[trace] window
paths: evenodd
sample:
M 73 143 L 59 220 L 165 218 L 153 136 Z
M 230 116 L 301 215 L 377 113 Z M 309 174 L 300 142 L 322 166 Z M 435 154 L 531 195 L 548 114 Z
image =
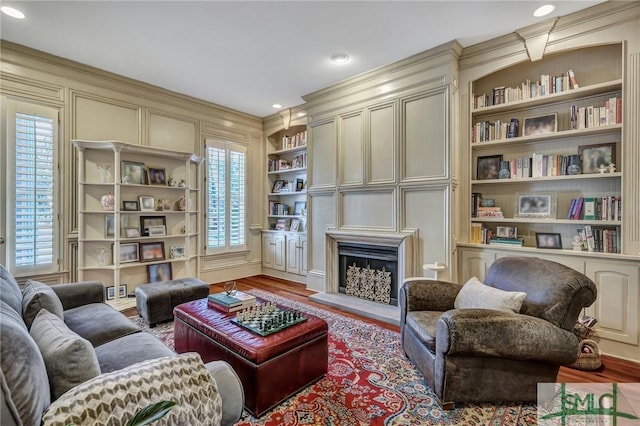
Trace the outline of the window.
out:
M 207 253 L 238 250 L 245 249 L 246 245 L 246 203 L 245 199 L 246 149 L 241 145 L 231 142 L 207 140 L 206 155 L 207 179 Z
M 12 272 L 20 274 L 30 274 L 54 272 L 58 270 L 58 226 L 57 169 L 57 154 L 56 150 L 58 118 L 56 109 L 14 101 L 10 101 L 7 110 L 7 166 L 3 172 L 7 178 L 6 195 L 9 205 L 13 205 L 15 209 L 8 209 L 5 225 L 7 229 L 7 245 L 6 262 Z

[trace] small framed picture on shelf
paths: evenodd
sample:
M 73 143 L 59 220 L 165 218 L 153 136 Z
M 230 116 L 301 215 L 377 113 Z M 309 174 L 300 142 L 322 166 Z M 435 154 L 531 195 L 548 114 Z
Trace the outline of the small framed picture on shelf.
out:
M 523 132 L 523 136 L 531 136 L 536 135 L 557 132 L 557 113 L 540 116 L 525 118 L 524 123 Z
M 170 249 L 170 256 L 172 259 L 185 257 L 185 249 L 184 245 L 179 245 L 175 246 L 171 246 Z
M 113 214 L 109 214 L 105 216 L 105 237 L 107 238 L 111 238 L 115 236 L 115 218 Z
M 295 202 L 294 203 L 294 210 L 293 214 L 296 215 L 303 215 L 306 209 L 306 202 L 304 201 L 297 201 Z
M 106 294 L 106 299 L 109 300 L 114 300 L 115 298 L 115 286 L 109 286 L 105 288 Z
M 147 177 L 149 185 L 160 185 L 167 186 L 166 168 L 161 168 L 147 167 Z
M 597 173 L 601 172 L 601 168 L 606 170 L 615 160 L 615 143 L 603 143 L 601 144 L 582 146 L 579 147 L 579 153 L 582 160 L 582 173 L 585 174 Z
M 156 226 L 162 226 L 166 228 L 166 216 L 140 216 L 140 226 L 141 232 L 143 236 L 149 236 L 149 227 Z
M 496 229 L 496 237 L 507 238 L 517 238 L 517 227 L 505 226 L 497 226 Z
M 127 296 L 127 286 L 126 284 L 122 284 L 120 285 L 119 286 L 119 290 L 118 292 L 119 298 L 126 298 Z
M 147 276 L 148 282 L 168 281 L 172 279 L 172 267 L 171 263 L 158 263 L 160 264 L 147 265 Z
M 147 262 L 161 260 L 165 260 L 165 253 L 164 242 L 150 242 L 148 243 L 140 243 L 140 257 L 142 262 Z
M 540 233 L 536 232 L 536 247 L 546 249 L 562 249 L 561 234 L 557 233 Z
M 128 238 L 136 238 L 141 236 L 139 228 L 125 228 L 125 236 Z
M 305 180 L 298 178 L 296 180 L 296 186 L 295 191 L 298 192 L 302 191 L 304 188 L 304 181 Z
M 145 163 L 126 161 L 121 161 L 121 183 L 126 184 L 138 184 L 142 185 L 146 184 Z
M 272 193 L 278 193 L 282 191 L 285 181 L 280 179 L 279 179 L 275 181 L 273 186 L 272 189 Z
M 292 219 L 291 222 L 290 227 L 290 231 L 293 232 L 299 232 L 300 230 L 300 220 L 298 219 Z
M 139 209 L 139 202 L 134 200 L 130 201 L 123 201 L 122 204 L 122 210 L 125 211 L 138 211 Z
M 140 211 L 156 211 L 155 206 L 155 201 L 153 197 L 152 196 L 148 196 L 144 195 L 146 196 L 139 196 L 139 203 Z
M 477 158 L 477 180 L 498 179 L 501 163 L 503 156 L 501 155 L 495 155 L 491 156 L 485 156 Z
M 171 211 L 172 209 L 172 201 L 169 199 L 159 199 L 157 203 L 157 210 L 160 211 Z
M 287 220 L 285 219 L 278 219 L 276 224 L 275 227 L 276 230 L 286 230 L 287 224 Z
M 556 218 L 556 199 L 555 194 L 517 194 L 516 201 L 515 212 L 514 217 L 519 218 Z
M 119 262 L 122 263 L 139 262 L 139 243 L 121 243 L 120 245 Z
M 148 229 L 148 236 L 165 236 L 166 234 L 166 226 L 162 225 L 157 225 L 153 226 L 149 226 Z

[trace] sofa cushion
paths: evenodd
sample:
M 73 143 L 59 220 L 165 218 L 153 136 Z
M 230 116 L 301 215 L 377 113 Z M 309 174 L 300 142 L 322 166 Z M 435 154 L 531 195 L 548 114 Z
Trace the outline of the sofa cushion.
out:
M 222 418 L 221 398 L 216 385 L 198 354 L 188 353 L 138 363 L 123 369 L 101 375 L 72 389 L 52 404 L 43 416 L 43 425 L 67 425 L 72 423 L 77 426 L 87 425 L 96 426 L 102 425 L 123 424 L 133 416 L 136 411 L 153 403 L 170 399 L 178 404 L 153 425 L 220 425 Z
M 110 306 L 104 303 L 93 303 L 66 310 L 64 313 L 64 321 L 70 329 L 82 337 L 90 341 L 93 346 L 96 347 L 102 344 L 133 333 L 139 332 L 140 328 L 135 325 L 125 316 Z
M 39 348 L 44 360 L 51 388 L 51 396 L 54 401 L 68 390 L 77 385 L 99 375 L 100 369 L 95 352 L 89 341 L 82 338 L 68 328 L 60 318 L 43 308 L 36 317 L 32 325 L 30 332 Z
M 61 301 L 49 285 L 33 280 L 28 280 L 23 289 L 22 311 L 25 324 L 30 328 L 35 318 L 41 309 L 45 309 L 51 313 L 57 315 L 60 319 L 64 319 L 64 310 Z
M 477 277 L 471 277 L 464 285 L 458 294 L 453 305 L 457 309 L 491 309 L 509 312 L 518 313 L 527 294 L 523 292 L 511 292 L 498 289 L 488 286 L 479 281 Z
M 0 263 L 0 300 L 4 301 L 9 306 L 21 314 L 22 311 L 22 293 L 17 282 L 11 273 Z
M 36 344 L 29 334 L 20 314 L 3 301 L 0 301 L 0 365 L 2 373 L 0 387 L 3 399 L 3 406 L 8 407 L 10 411 L 2 410 L 2 423 L 32 425 L 40 424 L 42 413 L 50 405 L 50 391 L 46 368 L 40 352 Z
M 134 363 L 152 359 L 175 355 L 173 351 L 166 346 L 157 338 L 149 333 L 142 332 L 125 336 L 103 344 L 95 348 L 95 352 L 102 372 L 106 373 L 126 367 Z
M 443 313 L 439 311 L 412 311 L 407 314 L 405 327 L 406 327 L 412 330 L 420 341 L 433 353 L 435 353 L 436 347 L 436 329 L 438 320 Z

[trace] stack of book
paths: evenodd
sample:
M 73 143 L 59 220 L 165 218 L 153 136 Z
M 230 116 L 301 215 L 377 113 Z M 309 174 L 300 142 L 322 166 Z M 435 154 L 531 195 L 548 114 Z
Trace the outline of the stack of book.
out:
M 247 293 L 239 291 L 234 291 L 231 295 L 224 292 L 208 295 L 208 307 L 216 309 L 226 312 L 233 312 L 243 310 L 256 305 L 256 297 Z
M 502 210 L 501 212 L 501 207 L 497 206 L 493 206 L 495 207 L 478 207 L 477 210 L 478 218 L 504 218 Z
M 524 242 L 523 238 L 519 237 L 512 238 L 504 237 L 499 237 L 493 236 L 489 241 L 489 245 L 498 245 L 519 246 L 523 246 L 523 242 Z

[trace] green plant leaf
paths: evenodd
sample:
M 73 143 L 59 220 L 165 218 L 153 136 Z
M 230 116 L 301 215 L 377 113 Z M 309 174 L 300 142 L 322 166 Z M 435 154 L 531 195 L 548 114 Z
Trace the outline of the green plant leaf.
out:
M 177 403 L 173 401 L 159 401 L 137 411 L 133 417 L 126 423 L 126 426 L 139 426 L 148 425 L 158 420 L 168 413 L 173 406 L 177 405 Z

